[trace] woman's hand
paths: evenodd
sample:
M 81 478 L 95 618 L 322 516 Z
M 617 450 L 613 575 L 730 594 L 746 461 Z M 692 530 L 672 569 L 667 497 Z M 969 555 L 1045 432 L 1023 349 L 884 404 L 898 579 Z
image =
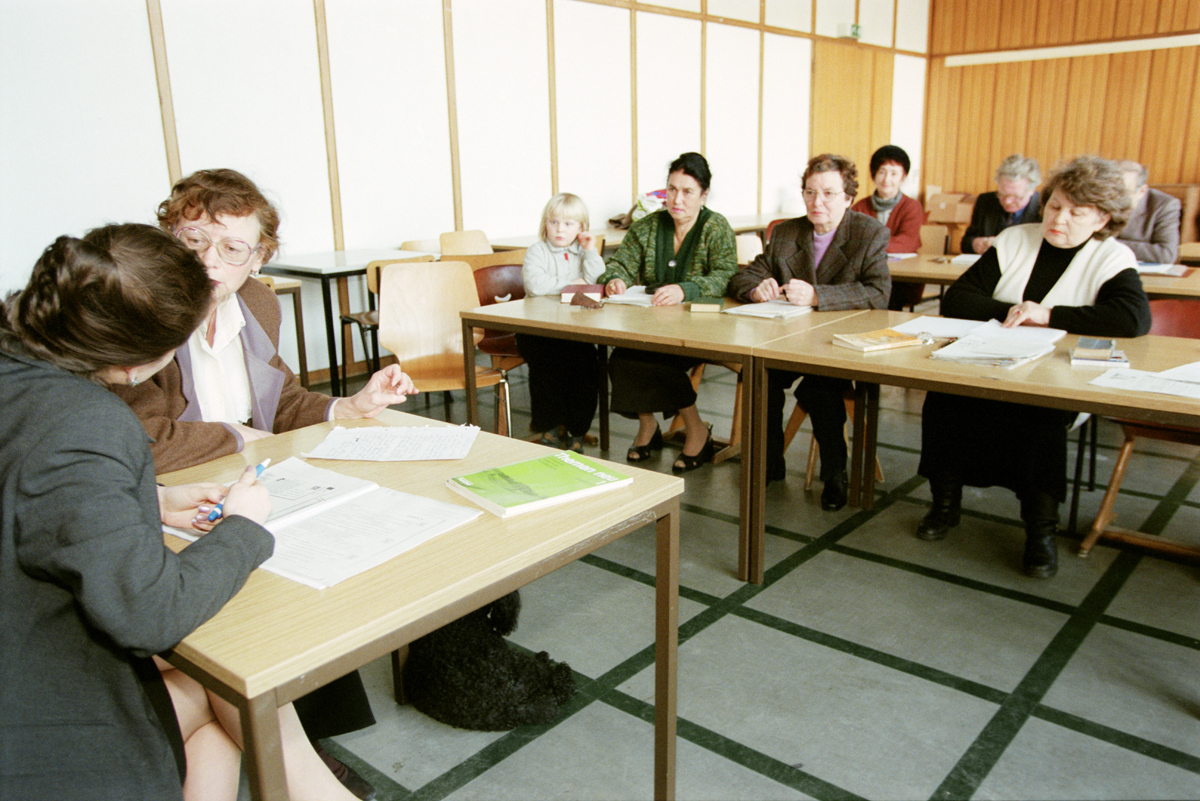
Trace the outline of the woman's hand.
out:
M 215 524 L 207 520 L 207 516 L 225 494 L 225 487 L 215 483 L 202 483 L 169 487 L 157 487 L 161 522 L 167 525 L 183 529 L 190 529 L 204 533 L 210 530 Z
M 991 247 L 996 237 L 993 236 L 989 237 L 977 237 L 972 240 L 972 248 L 976 254 L 983 254 Z
M 251 465 L 229 489 L 224 498 L 223 518 L 233 515 L 240 515 L 261 524 L 265 522 L 271 510 L 271 500 L 266 486 L 257 480 L 258 473 L 256 465 Z
M 606 296 L 625 294 L 627 287 L 624 281 L 620 279 L 611 279 L 605 286 L 605 292 Z
M 794 305 L 801 306 L 816 306 L 815 288 L 807 282 L 797 279 L 792 279 L 781 288 L 785 294 L 788 301 Z
M 683 288 L 677 284 L 671 284 L 663 286 L 656 290 L 652 296 L 651 303 L 655 306 L 663 306 L 676 305 L 680 303 L 684 300 L 685 294 Z
M 752 301 L 757 302 L 764 302 L 774 300 L 779 297 L 780 291 L 779 283 L 772 277 L 767 277 L 752 291 L 751 296 Z
M 1032 301 L 1024 301 L 1011 307 L 1005 320 L 1001 326 L 1005 328 L 1011 328 L 1021 325 L 1048 327 L 1050 319 L 1050 308 L 1041 305 Z
M 410 377 L 401 371 L 399 365 L 390 365 L 373 375 L 364 388 L 350 398 L 339 399 L 334 408 L 334 419 L 349 419 L 370 418 L 376 416 L 386 407 L 406 402 L 407 396 L 418 392 Z
M 595 236 L 587 231 L 582 231 L 577 236 L 577 240 L 583 250 L 595 250 Z

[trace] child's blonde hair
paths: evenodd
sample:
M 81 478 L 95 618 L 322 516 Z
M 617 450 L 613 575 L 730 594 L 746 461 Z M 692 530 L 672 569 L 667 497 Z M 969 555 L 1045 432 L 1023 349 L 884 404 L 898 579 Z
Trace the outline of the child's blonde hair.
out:
M 539 234 L 539 238 L 545 242 L 548 238 L 547 227 L 550 216 L 560 214 L 580 223 L 582 231 L 587 231 L 589 227 L 589 220 L 587 208 L 579 197 L 570 193 L 559 193 L 552 197 L 544 207 Z

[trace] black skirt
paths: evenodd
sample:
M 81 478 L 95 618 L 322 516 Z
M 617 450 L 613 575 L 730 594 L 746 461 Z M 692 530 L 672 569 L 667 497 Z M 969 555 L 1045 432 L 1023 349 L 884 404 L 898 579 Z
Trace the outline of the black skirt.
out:
M 1029 492 L 1044 492 L 1062 503 L 1066 497 L 1066 449 L 1068 428 L 1076 415 L 1072 412 L 984 399 L 929 392 L 925 401 L 922 420 L 922 450 L 918 473 L 927 478 L 956 480 L 967 486 L 979 487 L 1002 486 L 1015 492 L 1020 497 Z
M 661 412 L 667 418 L 674 416 L 677 411 L 696 404 L 697 394 L 692 387 L 688 371 L 702 360 L 678 355 L 618 348 L 613 351 L 609 361 L 609 370 L 612 383 L 610 410 L 626 417 L 635 417 L 639 414 Z

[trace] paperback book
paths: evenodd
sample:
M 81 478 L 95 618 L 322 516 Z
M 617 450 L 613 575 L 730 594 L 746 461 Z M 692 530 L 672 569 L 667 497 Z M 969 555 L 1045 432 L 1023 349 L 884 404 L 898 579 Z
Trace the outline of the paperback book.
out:
M 724 302 L 722 298 L 708 297 L 702 297 L 689 303 L 689 311 L 703 313 L 718 313 L 723 310 Z
M 855 334 L 833 334 L 833 344 L 842 347 L 861 352 L 868 352 L 921 345 L 926 343 L 920 336 L 902 333 L 890 328 Z
M 631 484 L 632 477 L 620 473 L 585 456 L 566 451 L 449 479 L 446 486 L 499 517 L 506 517 L 570 501 Z

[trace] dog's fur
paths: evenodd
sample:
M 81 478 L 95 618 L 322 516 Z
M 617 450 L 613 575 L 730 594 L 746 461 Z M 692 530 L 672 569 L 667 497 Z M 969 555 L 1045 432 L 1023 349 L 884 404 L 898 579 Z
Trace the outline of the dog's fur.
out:
M 502 636 L 515 630 L 520 607 L 520 595 L 515 591 L 411 643 L 403 672 L 404 689 L 409 702 L 418 710 L 441 722 L 461 728 L 485 731 L 506 731 L 525 724 L 550 722 L 575 690 L 573 674 L 568 664 L 551 661 L 546 652 L 530 655 L 511 649 Z

